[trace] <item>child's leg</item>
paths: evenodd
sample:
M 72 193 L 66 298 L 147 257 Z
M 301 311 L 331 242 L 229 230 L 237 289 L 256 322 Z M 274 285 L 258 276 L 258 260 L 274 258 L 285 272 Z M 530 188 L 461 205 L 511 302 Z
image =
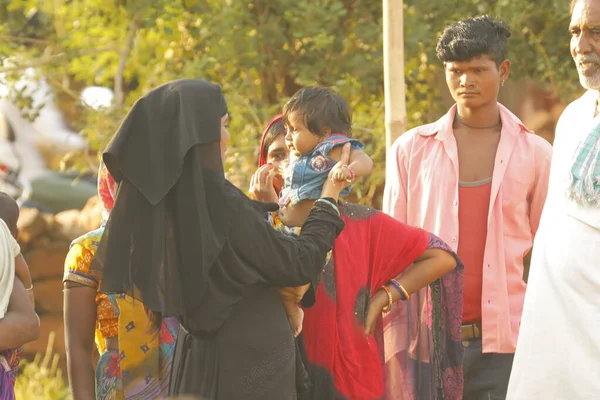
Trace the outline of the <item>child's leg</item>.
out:
M 303 316 L 304 316 L 303 310 L 292 300 L 283 296 L 282 297 L 283 305 L 293 332 L 295 337 L 301 333 L 302 329 Z

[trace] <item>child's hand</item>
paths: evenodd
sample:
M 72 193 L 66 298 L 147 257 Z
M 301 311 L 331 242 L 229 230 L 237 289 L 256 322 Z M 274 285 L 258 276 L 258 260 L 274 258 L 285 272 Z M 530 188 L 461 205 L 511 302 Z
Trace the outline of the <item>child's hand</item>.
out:
M 339 181 L 334 179 L 334 175 L 338 175 L 338 170 L 343 169 L 349 164 L 350 156 L 350 149 L 351 151 L 350 143 L 346 143 L 341 150 L 341 154 L 339 160 L 331 170 L 326 181 L 323 186 L 322 197 L 330 197 L 337 200 L 340 192 L 352 184 L 346 180 Z
M 331 174 L 332 180 L 336 182 L 340 182 L 353 183 L 354 181 L 355 175 L 352 169 L 347 165 L 342 165 L 341 166 L 339 162 L 333 169 Z

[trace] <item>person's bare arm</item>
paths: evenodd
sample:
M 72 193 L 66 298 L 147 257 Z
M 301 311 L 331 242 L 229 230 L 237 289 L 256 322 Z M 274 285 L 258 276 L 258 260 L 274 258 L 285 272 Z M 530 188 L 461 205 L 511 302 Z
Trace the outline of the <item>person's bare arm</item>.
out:
M 351 149 L 350 154 L 350 158 L 347 165 L 351 168 L 355 175 L 355 178 L 363 177 L 369 175 L 373 168 L 373 162 L 371 158 L 362 150 Z M 342 148 L 339 146 L 332 149 L 329 153 L 329 157 L 335 161 L 339 161 L 341 156 L 341 152 Z M 351 178 L 351 174 L 347 174 L 347 176 L 339 177 L 334 177 L 334 179 L 340 180 L 349 179 Z M 344 173 L 344 168 L 340 172 Z
M 457 262 L 454 256 L 450 253 L 441 249 L 434 248 L 425 250 L 405 272 L 396 280 L 405 288 L 409 295 L 421 289 L 452 270 L 457 267 Z M 374 328 L 377 317 L 381 315 L 382 311 L 389 303 L 389 299 L 387 293 L 382 289 L 378 289 L 370 302 L 365 324 L 365 330 L 367 334 L 372 333 Z M 390 286 L 388 286 L 392 295 L 392 300 L 394 303 L 401 300 L 402 296 L 397 290 Z
M 81 285 L 67 281 L 64 285 L 64 311 L 65 337 L 69 382 L 74 400 L 95 400 L 95 381 L 94 366 L 92 362 L 92 354 L 94 343 L 94 337 L 96 321 L 96 304 L 95 300 L 97 292 L 96 288 Z
M 35 312 L 34 306 L 29 300 L 24 286 L 18 278 L 16 278 L 11 296 L 9 300 L 9 304 L 7 312 L 4 318 L 0 320 L 0 350 L 5 350 L 22 346 L 24 344 L 38 339 L 40 332 L 39 318 Z
M 35 305 L 35 300 L 33 290 L 33 285 L 31 276 L 29 268 L 22 254 L 18 254 L 15 260 L 15 273 L 17 278 L 19 278 L 25 287 L 29 298 L 31 303 Z

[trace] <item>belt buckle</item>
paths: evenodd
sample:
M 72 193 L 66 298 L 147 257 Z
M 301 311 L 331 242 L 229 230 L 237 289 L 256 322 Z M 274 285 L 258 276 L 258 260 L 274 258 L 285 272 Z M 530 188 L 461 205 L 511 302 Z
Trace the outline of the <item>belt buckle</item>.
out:
M 481 336 L 481 330 L 478 325 L 479 324 L 473 323 L 471 324 L 467 324 L 461 325 L 461 335 L 463 343 L 464 345 L 464 342 L 469 342 L 480 338 Z

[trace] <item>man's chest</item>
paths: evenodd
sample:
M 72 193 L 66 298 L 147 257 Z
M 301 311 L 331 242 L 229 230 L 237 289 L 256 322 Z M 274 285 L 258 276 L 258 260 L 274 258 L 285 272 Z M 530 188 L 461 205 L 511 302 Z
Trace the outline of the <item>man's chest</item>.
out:
M 500 139 L 500 134 L 479 138 L 473 138 L 457 136 L 456 140 L 458 157 L 459 181 L 464 182 L 474 182 L 489 179 L 493 174 L 497 150 Z

